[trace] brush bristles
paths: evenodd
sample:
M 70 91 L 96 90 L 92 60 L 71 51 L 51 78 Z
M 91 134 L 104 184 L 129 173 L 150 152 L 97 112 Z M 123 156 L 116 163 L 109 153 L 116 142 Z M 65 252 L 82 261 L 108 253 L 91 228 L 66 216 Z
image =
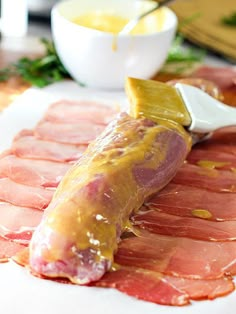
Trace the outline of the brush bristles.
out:
M 180 96 L 174 87 L 167 85 L 167 84 L 151 80 L 145 80 L 133 78 L 128 77 L 126 81 L 126 85 L 125 86 L 127 95 L 129 99 L 130 105 L 130 115 L 135 118 L 144 117 L 148 118 L 156 122 L 160 119 L 166 119 L 174 121 L 182 125 L 183 126 L 187 126 L 191 124 L 191 119 L 189 114 Z

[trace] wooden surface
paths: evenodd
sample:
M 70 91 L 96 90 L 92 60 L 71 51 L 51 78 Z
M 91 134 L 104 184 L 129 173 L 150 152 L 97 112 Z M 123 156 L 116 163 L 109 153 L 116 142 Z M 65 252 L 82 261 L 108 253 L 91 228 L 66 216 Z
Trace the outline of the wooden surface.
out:
M 33 58 L 38 56 L 43 53 L 43 48 L 38 38 L 34 37 L 24 37 L 20 38 L 3 38 L 0 44 L 0 69 L 4 68 L 13 62 L 24 56 L 32 57 Z M 15 77 L 10 79 L 6 82 L 0 82 L 0 111 L 4 109 L 7 106 L 26 89 L 30 87 L 30 85 L 22 81 L 19 77 Z
M 183 0 L 179 0 L 174 2 L 171 6 L 177 15 L 179 20 L 180 31 L 192 42 L 212 50 L 236 62 L 236 27 L 231 27 L 222 23 L 222 18 L 231 16 L 236 10 L 236 0 L 195 0 L 189 1 Z

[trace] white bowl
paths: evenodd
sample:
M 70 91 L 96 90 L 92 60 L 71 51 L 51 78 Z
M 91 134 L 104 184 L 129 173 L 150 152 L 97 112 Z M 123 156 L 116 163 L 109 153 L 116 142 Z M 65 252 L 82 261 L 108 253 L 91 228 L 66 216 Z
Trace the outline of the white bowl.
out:
M 166 9 L 166 16 L 161 31 L 152 30 L 155 32 L 142 35 L 116 35 L 81 26 L 72 22 L 73 19 L 81 15 L 98 10 L 108 12 L 114 12 L 116 14 L 130 19 L 138 14 L 145 11 L 153 5 L 153 1 L 121 0 L 69 0 L 55 5 L 52 11 L 52 34 L 56 49 L 59 56 L 66 69 L 75 80 L 85 84 L 86 86 L 98 88 L 123 88 L 125 79 L 128 76 L 146 79 L 153 77 L 160 69 L 165 61 L 172 41 L 175 34 L 177 23 L 177 19 L 174 13 L 170 9 Z M 113 49 L 114 41 L 115 40 L 116 49 Z

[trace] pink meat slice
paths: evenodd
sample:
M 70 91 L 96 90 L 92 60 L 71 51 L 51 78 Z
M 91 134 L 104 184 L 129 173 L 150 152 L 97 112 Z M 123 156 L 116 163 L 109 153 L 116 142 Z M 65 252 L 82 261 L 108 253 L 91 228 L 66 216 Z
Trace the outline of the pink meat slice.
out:
M 234 193 L 223 193 L 215 192 L 195 187 L 171 183 L 157 194 L 153 196 L 150 200 L 145 203 L 145 206 L 151 209 L 155 209 L 164 213 L 186 217 L 196 217 L 197 210 L 203 210 L 203 212 L 207 213 L 208 219 L 221 221 L 224 220 L 236 220 L 236 198 Z
M 39 209 L 43 209 L 47 207 L 52 198 L 55 189 L 46 189 L 41 187 L 37 187 L 27 186 L 13 181 L 8 178 L 0 178 L 0 200 L 19 206 L 34 208 Z
M 35 136 L 40 139 L 52 141 L 69 144 L 87 144 L 96 138 L 103 130 L 105 126 L 103 125 L 95 124 L 89 121 L 80 121 L 76 124 L 55 123 L 48 121 L 42 121 L 35 127 Z
M 30 208 L 18 206 L 13 205 L 9 203 L 0 203 L 0 236 L 17 241 L 18 243 L 22 243 L 24 244 L 28 243 L 31 238 L 33 232 L 35 228 L 40 223 L 42 216 L 42 211 Z
M 198 149 L 201 149 L 207 151 L 214 151 L 218 156 L 218 153 L 227 153 L 236 156 L 236 127 L 228 127 L 216 131 L 213 134 L 209 139 L 197 144 L 195 147 Z
M 166 278 L 161 275 L 157 273 L 137 268 L 130 269 L 125 269 L 121 268 L 120 270 L 112 272 L 106 273 L 102 279 L 95 283 L 96 286 L 103 287 L 109 287 L 118 289 L 118 290 L 127 294 L 143 300 L 160 304 L 167 305 L 185 305 L 189 303 L 188 294 L 179 290 L 164 279 Z
M 215 279 L 223 277 L 226 274 L 234 275 L 236 272 L 236 241 L 224 242 L 212 242 L 197 240 L 181 237 L 176 237 L 153 234 L 145 231 L 142 236 L 124 239 L 120 244 L 117 255 L 115 257 L 115 262 L 122 265 L 127 266 L 138 267 L 178 277 L 194 279 Z
M 50 106 L 46 113 L 44 117 L 45 120 L 54 122 L 59 123 L 64 123 L 77 124 L 81 120 L 87 120 L 97 124 L 106 124 L 113 120 L 117 112 L 109 106 L 92 101 L 80 101 L 60 100 Z
M 213 299 L 227 294 L 234 290 L 234 285 L 231 279 L 227 278 L 222 278 L 214 280 L 202 280 L 200 279 L 196 280 L 192 279 L 175 277 L 166 275 L 156 272 L 134 267 L 122 267 L 116 271 L 106 273 L 95 285 L 101 287 L 108 287 L 115 288 L 129 295 L 134 296 L 140 299 L 160 304 L 171 305 L 186 305 L 190 300 L 207 299 Z
M 186 292 L 189 296 L 190 299 L 195 300 L 209 299 L 211 300 L 218 297 L 223 296 L 233 291 L 235 288 L 231 278 L 227 277 L 219 278 L 221 279 L 206 280 L 196 279 L 198 280 L 177 277 L 171 276 L 165 276 L 166 281 L 173 285 L 175 287 L 182 291 Z
M 51 141 L 46 141 L 38 139 L 33 136 L 23 136 L 14 141 L 11 147 L 11 153 L 19 157 L 24 158 L 35 159 L 48 160 L 60 162 L 66 162 L 77 161 L 87 147 L 87 145 L 76 145 L 59 143 Z
M 211 168 L 213 168 L 221 170 L 232 170 L 236 169 L 236 157 L 231 154 L 225 153 L 220 151 L 216 153 L 215 151 L 200 149 L 193 149 L 190 153 L 187 158 L 188 162 L 191 163 L 196 164 L 201 166 L 202 165 Z
M 14 155 L 9 155 L 0 159 L 0 177 L 7 177 L 16 182 L 26 185 L 48 187 L 56 187 L 59 183 L 66 172 L 70 169 L 71 165 L 67 163 L 62 163 L 44 160 L 32 160 L 20 158 Z
M 205 220 L 203 219 L 177 216 L 159 212 L 155 210 L 149 210 L 151 211 L 142 212 L 132 217 L 132 221 L 135 226 L 139 226 L 140 228 L 148 230 L 154 233 L 173 236 L 176 237 L 185 237 L 202 240 L 211 241 L 229 241 L 236 240 L 236 221 L 228 221 L 218 222 Z
M 182 184 L 188 186 L 193 186 L 218 192 L 236 192 L 236 173 L 227 171 L 206 168 L 191 164 L 185 163 L 178 171 L 172 182 L 178 184 Z
M 30 129 L 23 129 L 18 133 L 16 134 L 13 140 L 13 142 L 17 140 L 22 137 L 29 136 L 33 136 L 34 134 L 34 130 Z
M 9 260 L 9 259 L 20 251 L 24 249 L 25 247 L 24 245 L 11 241 L 8 240 L 0 237 L 0 262 L 5 262 Z
M 211 81 L 218 85 L 220 88 L 225 89 L 234 86 L 236 83 L 236 68 L 228 66 L 224 67 L 203 66 L 199 68 L 191 75 L 195 77 L 206 79 Z

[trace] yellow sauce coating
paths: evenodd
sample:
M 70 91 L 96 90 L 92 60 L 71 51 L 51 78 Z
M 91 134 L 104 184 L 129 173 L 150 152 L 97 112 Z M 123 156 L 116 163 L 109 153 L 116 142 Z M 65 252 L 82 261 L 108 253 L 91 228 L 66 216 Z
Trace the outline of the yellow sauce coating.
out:
M 95 29 L 97 30 L 114 34 L 118 34 L 129 21 L 129 19 L 109 12 L 99 11 L 93 11 L 79 16 L 73 19 L 72 22 L 85 27 Z M 144 18 L 137 24 L 131 32 L 131 34 L 136 35 L 146 34 L 161 31 L 163 27 L 165 19 L 166 13 L 165 7 L 155 12 Z
M 211 215 L 210 211 L 203 209 L 194 209 L 193 211 L 192 209 L 192 214 L 195 218 L 196 217 L 204 219 L 208 219 L 212 218 L 212 213 Z
M 197 166 L 198 165 L 205 168 L 211 169 L 220 168 L 230 164 L 229 162 L 221 162 L 206 160 L 201 160 L 197 162 Z

